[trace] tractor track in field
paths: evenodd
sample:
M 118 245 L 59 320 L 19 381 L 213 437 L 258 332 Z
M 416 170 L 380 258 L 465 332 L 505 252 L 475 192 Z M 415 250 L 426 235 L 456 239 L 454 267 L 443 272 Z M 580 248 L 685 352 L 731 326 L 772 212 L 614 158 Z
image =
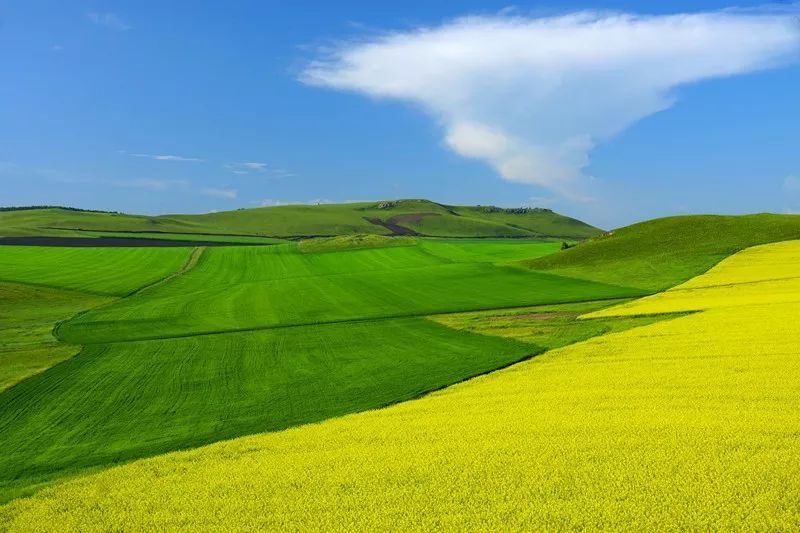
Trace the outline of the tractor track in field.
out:
M 165 277 L 140 287 L 121 298 L 122 299 L 127 298 L 155 287 L 168 282 L 175 278 L 184 274 L 196 266 L 204 252 L 206 248 L 203 244 L 194 248 L 184 264 L 181 268 Z
M 120 301 L 150 289 L 168 282 L 175 278 L 184 274 L 196 266 L 206 248 L 203 246 L 198 246 L 194 248 L 185 262 L 178 270 L 162 278 L 141 286 L 122 296 L 111 300 L 98 306 L 83 310 L 68 318 L 57 322 L 53 328 L 52 333 L 53 337 L 62 342 L 69 344 L 73 344 L 61 338 L 59 332 L 62 325 L 68 322 L 78 318 L 89 312 L 108 306 L 112 305 Z M 89 343 L 81 343 L 82 347 Z

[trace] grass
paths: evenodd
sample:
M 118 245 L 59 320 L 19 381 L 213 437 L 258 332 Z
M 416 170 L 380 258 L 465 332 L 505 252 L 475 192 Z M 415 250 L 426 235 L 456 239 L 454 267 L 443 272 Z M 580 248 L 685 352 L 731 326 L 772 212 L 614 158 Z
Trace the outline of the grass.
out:
M 496 265 L 491 259 L 505 259 L 542 250 L 551 251 L 555 243 L 488 243 L 484 251 L 481 243 L 452 244 L 445 242 L 431 242 L 422 245 L 311 254 L 298 253 L 296 245 L 207 249 L 195 267 L 175 280 L 108 306 L 91 311 L 61 325 L 57 334 L 65 341 L 82 344 L 113 342 L 380 318 L 393 318 L 447 312 L 633 296 L 643 291 Z M 497 249 L 502 246 L 509 247 L 504 253 Z
M 54 208 L 11 211 L 0 211 L 0 235 L 11 236 L 44 235 L 80 235 L 82 230 L 109 232 L 150 232 L 249 235 L 277 237 L 300 237 L 362 234 L 391 235 L 392 231 L 381 225 L 370 223 L 368 219 L 387 221 L 397 216 L 426 214 L 435 214 L 432 218 L 424 217 L 423 225 L 430 225 L 429 229 L 420 228 L 437 236 L 482 237 L 513 236 L 531 237 L 552 236 L 580 239 L 596 235 L 601 231 L 596 228 L 553 212 L 544 210 L 509 213 L 501 210 L 488 211 L 484 208 L 448 206 L 425 200 L 399 200 L 391 202 L 368 202 L 341 204 L 293 205 L 239 210 L 195 215 L 181 214 L 150 216 L 78 211 Z
M 124 295 L 142 286 L 159 280 L 178 270 L 191 254 L 191 248 L 54 248 L 9 246 L 0 248 L 0 281 L 22 283 L 106 295 Z
M 491 207 L 471 206 L 449 206 L 452 213 L 457 215 L 457 219 L 446 217 L 437 217 L 423 218 L 419 224 L 407 224 L 411 228 L 428 235 L 451 235 L 470 236 L 470 233 L 494 236 L 503 236 L 550 237 L 574 239 L 582 239 L 598 236 L 599 230 L 581 221 L 564 216 L 554 217 L 552 212 L 545 210 L 529 210 L 522 213 L 516 213 Z
M 664 218 L 636 224 L 614 231 L 612 235 L 596 238 L 549 257 L 527 260 L 520 263 L 528 268 L 614 284 L 621 284 L 652 291 L 662 290 L 687 280 L 704 272 L 729 255 L 754 245 L 800 238 L 800 215 L 787 215 L 760 214 L 743 216 L 696 215 Z
M 409 237 L 393 237 L 377 235 L 362 234 L 331 237 L 322 237 L 309 239 L 301 241 L 298 245 L 300 251 L 306 253 L 310 253 L 338 251 L 371 248 L 380 248 L 398 246 L 412 246 L 416 244 L 416 239 Z
M 614 316 L 580 319 L 581 315 L 608 308 L 612 302 L 602 301 L 561 304 L 510 309 L 448 314 L 432 316 L 431 320 L 454 329 L 485 335 L 505 337 L 535 345 L 543 351 L 558 348 L 604 334 L 621 331 L 657 322 L 669 318 L 676 318 L 673 314 L 661 314 L 622 317 Z
M 732 308 L 740 305 L 753 306 L 759 304 L 768 305 L 776 303 L 796 302 L 800 293 L 800 254 L 797 240 L 752 247 L 724 260 L 713 268 L 707 275 L 692 279 L 667 291 L 604 310 L 596 310 L 588 316 L 602 318 L 658 313 L 661 309 L 667 312 L 680 311 L 684 312 L 706 310 L 721 307 Z M 769 272 L 768 278 L 764 272 Z
M 109 302 L 111 298 L 42 287 L 0 282 L 0 392 L 20 381 L 76 354 L 79 350 L 78 346 L 59 343 L 52 335 L 53 324 L 66 319 L 86 309 Z
M 295 242 L 274 246 L 173 249 L 85 249 L 5 247 L 6 270 L 22 279 L 85 290 L 126 296 L 79 314 L 71 320 L 56 312 L 40 316 L 42 328 L 59 320 L 58 336 L 84 346 L 79 354 L 0 393 L 0 439 L 5 452 L 0 459 L 0 500 L 25 495 L 54 480 L 130 460 L 258 432 L 275 430 L 402 401 L 541 352 L 541 346 L 452 329 L 419 317 L 433 310 L 469 309 L 631 294 L 629 289 L 501 266 L 507 261 L 553 253 L 558 242 L 390 238 L 407 245 L 361 249 L 340 249 L 354 242 L 348 237 L 333 240 L 336 250 L 303 253 Z M 386 237 L 366 237 L 367 244 L 385 244 Z M 59 360 L 75 355 L 71 346 Z
M 44 373 L 33 376 L 0 395 L 0 432 L 5 450 L 0 459 L 0 498 L 5 500 L 46 481 L 92 467 L 101 466 L 252 433 L 275 430 L 394 403 L 522 359 L 540 350 L 516 341 L 458 332 L 417 317 L 410 319 L 311 326 L 244 333 L 88 346 L 78 355 Z
M 231 235 L 204 234 L 202 233 L 171 233 L 149 232 L 124 232 L 102 231 L 75 231 L 76 236 L 103 237 L 113 237 L 164 240 L 192 241 L 213 242 L 236 244 L 278 244 L 286 241 L 276 238 L 253 236 Z
M 424 253 L 451 262 L 478 262 L 498 264 L 509 264 L 516 260 L 527 258 L 542 257 L 552 254 L 560 249 L 560 241 L 523 240 L 493 239 L 468 239 L 427 238 L 418 240 L 418 244 Z
M 403 404 L 276 433 L 248 437 L 134 463 L 58 486 L 0 508 L 0 518 L 10 529 L 35 530 L 58 524 L 62 530 L 183 529 L 465 530 L 470 529 L 739 530 L 796 530 L 800 525 L 800 451 L 797 436 L 800 431 L 800 374 L 798 364 L 800 293 L 796 275 L 786 280 L 784 265 L 800 261 L 800 244 L 761 247 L 756 254 L 734 256 L 694 284 L 731 291 L 735 298 L 718 298 L 709 306 L 703 293 L 696 294 L 703 312 L 603 336 L 552 351 L 515 366 Z M 686 309 L 684 290 L 665 293 L 663 299 L 677 298 L 674 308 L 654 299 L 638 304 L 638 314 Z M 767 303 L 754 292 L 738 292 L 743 285 L 763 284 L 769 295 L 783 295 L 780 302 Z

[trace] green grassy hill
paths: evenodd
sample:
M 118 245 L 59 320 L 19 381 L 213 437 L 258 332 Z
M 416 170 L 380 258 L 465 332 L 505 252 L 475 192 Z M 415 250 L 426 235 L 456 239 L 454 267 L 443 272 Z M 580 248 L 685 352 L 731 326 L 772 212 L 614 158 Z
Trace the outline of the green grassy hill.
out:
M 738 251 L 754 245 L 800 238 L 800 215 L 755 214 L 742 216 L 697 215 L 661 218 L 624 227 L 550 256 L 525 260 L 519 263 L 530 269 L 555 273 L 562 275 L 656 291 L 681 283 L 707 270 L 722 259 Z
M 48 208 L 0 210 L 0 236 L 98 236 L 97 232 L 126 232 L 246 235 L 281 237 L 330 236 L 357 234 L 391 235 L 396 234 L 414 234 L 448 237 L 512 237 L 582 239 L 598 235 L 600 230 L 582 222 L 545 209 L 534 208 L 506 209 L 488 206 L 448 206 L 425 200 L 400 200 L 387 202 L 278 206 L 193 215 L 183 214 L 148 216 L 47 207 Z

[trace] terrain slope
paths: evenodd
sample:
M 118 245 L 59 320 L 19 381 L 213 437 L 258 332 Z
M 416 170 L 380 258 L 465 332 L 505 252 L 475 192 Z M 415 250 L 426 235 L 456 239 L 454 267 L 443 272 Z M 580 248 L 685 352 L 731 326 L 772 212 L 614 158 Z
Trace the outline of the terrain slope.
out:
M 800 238 L 800 215 L 753 214 L 740 216 L 692 215 L 661 218 L 635 224 L 613 231 L 552 256 L 521 261 L 528 268 L 609 283 L 619 283 L 648 290 L 662 290 L 683 282 L 707 270 L 727 256 L 754 245 Z
M 12 530 L 34 530 L 54 524 L 72 531 L 168 528 L 224 529 L 429 530 L 433 529 L 796 530 L 800 525 L 800 446 L 796 437 L 800 430 L 800 371 L 796 349 L 800 342 L 800 273 L 786 265 L 800 264 L 800 241 L 764 246 L 733 256 L 687 286 L 600 313 L 605 315 L 703 309 L 694 314 L 588 340 L 410 402 L 275 433 L 253 436 L 137 462 L 51 488 L 0 508 L 0 519 Z
M 8 328 L 22 325 L 22 310 L 39 318 L 37 324 L 58 320 L 55 332 L 62 344 L 46 344 L 64 350 L 29 370 L 8 368 L 8 380 L 16 382 L 0 394 L 0 501 L 27 494 L 48 483 L 88 470 L 253 433 L 276 430 L 403 401 L 541 353 L 547 346 L 455 329 L 424 318 L 430 313 L 616 298 L 641 294 L 640 290 L 504 266 L 510 261 L 553 253 L 561 242 L 523 240 L 395 238 L 352 239 L 348 237 L 313 241 L 311 248 L 295 244 L 197 248 L 57 248 L 3 247 L 0 278 L 106 298 L 101 301 L 76 299 L 72 318 L 63 310 L 46 315 L 21 293 Z
M 365 202 L 340 204 L 290 205 L 236 210 L 194 215 L 180 214 L 149 216 L 55 208 L 0 210 L 0 236 L 118 236 L 122 233 L 144 233 L 150 238 L 165 233 L 174 239 L 184 234 L 204 234 L 206 240 L 221 239 L 220 235 L 239 236 L 301 237 L 364 234 L 389 235 L 422 235 L 446 237 L 502 237 L 582 239 L 600 234 L 600 230 L 578 220 L 541 208 L 506 209 L 490 206 L 451 206 L 424 200 L 398 200 L 385 202 Z M 241 242 L 241 239 L 226 239 L 230 242 Z

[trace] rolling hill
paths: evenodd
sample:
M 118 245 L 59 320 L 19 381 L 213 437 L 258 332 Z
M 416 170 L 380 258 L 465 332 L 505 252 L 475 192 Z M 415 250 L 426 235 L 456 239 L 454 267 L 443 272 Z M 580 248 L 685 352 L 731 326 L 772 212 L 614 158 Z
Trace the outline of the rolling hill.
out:
M 0 323 L 0 381 L 5 388 L 0 395 L 0 501 L 27 494 L 41 486 L 95 468 L 254 433 L 272 431 L 399 402 L 544 352 L 547 342 L 526 342 L 465 331 L 427 318 L 436 313 L 633 297 L 645 291 L 510 267 L 510 261 L 553 253 L 561 247 L 558 241 L 519 239 L 436 239 L 420 237 L 372 237 L 365 239 L 340 237 L 262 246 L 103 248 L 7 246 L 0 250 Z M 572 324 L 563 324 L 549 336 L 575 341 L 603 332 L 600 323 L 565 334 Z
M 56 207 L 26 208 L 5 208 L 0 211 L 0 236 L 75 236 L 98 237 L 98 232 L 110 233 L 131 232 L 153 234 L 190 234 L 275 237 L 282 238 L 360 234 L 391 235 L 421 235 L 443 237 L 497 237 L 582 239 L 599 235 L 601 230 L 575 219 L 541 208 L 525 208 L 509 209 L 490 206 L 450 206 L 426 200 L 399 200 L 393 201 L 334 204 L 274 206 L 203 214 L 177 214 L 150 216 L 80 210 Z
M 56 523 L 61 530 L 317 530 L 558 530 L 647 531 L 656 530 L 797 531 L 800 502 L 798 448 L 800 385 L 797 361 L 800 280 L 794 267 L 800 259 L 800 241 L 756 248 L 733 256 L 691 284 L 703 288 L 688 295 L 682 288 L 599 313 L 608 316 L 702 309 L 706 311 L 590 339 L 409 402 L 282 431 L 251 436 L 137 462 L 56 486 L 0 508 L 0 520 L 11 530 L 48 530 Z
M 550 256 L 523 260 L 518 263 L 530 269 L 607 283 L 624 285 L 654 291 L 666 289 L 702 273 L 726 257 L 750 246 L 800 238 L 800 215 L 754 214 L 739 216 L 702 215 L 677 216 L 651 220 L 624 227 Z
M 174 248 L 83 248 L 8 246 L 0 249 L 0 335 L 0 442 L 6 452 L 0 459 L 0 502 L 37 492 L 46 485 L 130 461 L 261 432 L 272 432 L 398 403 L 576 342 L 664 320 L 668 315 L 579 317 L 701 274 L 724 257 L 753 244 L 800 238 L 800 217 L 777 215 L 671 217 L 622 228 L 560 251 L 560 239 L 465 238 L 477 227 L 513 228 L 566 221 L 549 211 L 443 206 L 423 201 L 403 201 L 387 205 L 287 206 L 285 220 L 275 215 L 281 207 L 212 214 L 154 217 L 160 226 L 136 237 L 176 238 L 178 228 L 192 229 L 190 243 Z M 20 231 L 85 237 L 126 235 L 149 217 L 48 208 L 1 212 Z M 252 233 L 243 242 L 270 246 L 205 246 L 208 236 L 251 231 L 266 220 L 279 227 L 351 227 L 353 233 L 290 242 Z M 593 359 L 580 355 L 575 364 L 590 377 Z M 461 238 L 427 238 L 414 234 L 444 232 Z M 382 212 L 379 225 L 363 217 Z M 52 229 L 56 218 L 73 229 Z M 519 413 L 507 413 L 512 426 Z

